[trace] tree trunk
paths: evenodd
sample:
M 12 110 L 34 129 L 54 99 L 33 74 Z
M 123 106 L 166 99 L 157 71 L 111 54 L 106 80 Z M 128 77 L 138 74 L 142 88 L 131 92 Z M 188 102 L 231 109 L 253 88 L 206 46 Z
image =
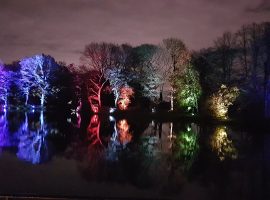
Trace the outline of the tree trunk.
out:
M 44 93 L 42 93 L 41 97 L 40 101 L 41 99 L 41 107 L 45 106 L 44 105 L 45 97 Z
M 5 103 L 4 101 L 4 107 L 7 108 L 7 94 L 5 97 L 5 101 L 4 99 Z
M 115 104 L 115 108 L 117 108 L 118 98 L 119 100 L 119 95 L 117 91 L 115 90 L 114 89 L 114 94 L 115 98 L 114 102 Z
M 159 135 L 160 140 L 162 136 L 162 122 L 159 122 L 158 127 Z
M 26 95 L 25 106 L 27 106 L 29 98 L 29 93 L 27 91 Z
M 162 84 L 162 86 L 160 88 L 159 101 L 162 102 L 163 102 L 163 90 L 164 84 Z
M 173 95 L 174 91 L 173 93 L 174 90 L 172 86 L 171 91 L 170 97 L 171 109 L 169 110 L 173 111 L 174 109 L 174 99 Z
M 170 126 L 170 135 L 169 136 L 171 140 L 173 137 L 173 123 L 171 121 Z
M 40 116 L 40 122 L 41 130 L 45 129 L 44 128 L 44 114 L 42 110 L 41 109 Z
M 26 112 L 25 113 L 25 117 L 24 128 L 27 129 L 28 129 L 28 116 Z

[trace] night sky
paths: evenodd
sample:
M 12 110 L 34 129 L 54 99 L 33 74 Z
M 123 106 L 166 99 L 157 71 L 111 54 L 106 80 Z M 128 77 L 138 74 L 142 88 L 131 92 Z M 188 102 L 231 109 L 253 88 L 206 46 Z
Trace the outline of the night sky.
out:
M 142 43 L 150 43 L 157 44 L 163 39 L 167 37 L 176 37 L 182 39 L 190 49 L 196 50 L 210 46 L 215 38 L 219 36 L 225 31 L 234 31 L 240 28 L 244 24 L 255 22 L 270 21 L 270 0 L 0 0 L 0 59 L 7 63 L 21 58 L 39 53 L 50 54 L 59 61 L 65 61 L 68 63 L 79 63 L 80 53 L 88 43 L 103 41 L 119 43 L 129 43 L 133 45 L 138 45 Z

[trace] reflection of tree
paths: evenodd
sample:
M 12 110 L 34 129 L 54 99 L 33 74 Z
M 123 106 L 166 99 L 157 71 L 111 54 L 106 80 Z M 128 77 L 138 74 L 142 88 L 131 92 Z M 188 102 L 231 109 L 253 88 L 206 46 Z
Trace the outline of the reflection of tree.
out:
M 130 127 L 127 122 L 128 121 L 124 119 L 122 120 L 121 120 L 117 122 L 117 126 L 119 138 L 119 142 L 124 146 L 131 141 L 132 137 L 132 136 L 129 130 L 130 128 Z
M 13 142 L 13 141 L 10 134 L 9 135 L 8 124 L 6 113 L 7 112 L 5 112 L 0 115 L 0 148 L 3 147 L 5 147 L 12 146 Z
M 227 156 L 227 158 L 236 159 L 238 155 L 237 154 L 237 150 L 234 146 L 232 140 L 229 139 L 226 131 L 226 127 L 222 126 L 221 127 L 217 127 L 214 132 L 210 139 L 210 143 L 213 150 L 216 151 L 216 152 L 218 156 L 221 161 L 225 159 Z
M 88 137 L 89 138 L 87 138 L 90 143 L 90 146 L 93 146 L 97 144 L 103 146 L 102 142 L 100 138 L 100 120 L 98 115 L 93 115 L 91 118 L 90 123 L 87 129 Z
M 100 118 L 98 115 L 93 115 L 90 120 L 90 122 L 88 126 L 87 127 L 86 133 L 87 133 L 86 137 L 82 140 L 78 140 L 72 144 L 72 157 L 74 157 L 79 160 L 80 160 L 79 166 L 79 170 L 81 171 L 83 177 L 91 180 L 96 179 L 100 179 L 102 175 L 104 166 L 103 166 L 105 155 L 105 147 L 103 143 L 103 141 L 100 134 L 101 127 L 101 123 Z
M 21 159 L 30 162 L 34 164 L 38 164 L 48 160 L 48 149 L 47 142 L 45 138 L 47 136 L 48 132 L 48 128 L 44 122 L 44 115 L 42 111 L 40 114 L 39 122 L 37 123 L 31 123 L 31 125 L 29 128 L 29 122 L 27 114 L 25 112 L 25 120 L 22 124 L 18 132 L 17 133 L 18 140 L 19 140 L 17 156 Z
M 187 127 L 186 131 L 180 131 L 180 132 L 176 137 L 173 154 L 174 158 L 178 161 L 179 161 L 183 162 L 181 164 L 184 170 L 189 170 L 192 165 L 198 153 L 199 148 L 198 139 L 198 135 L 195 131 L 194 132 L 190 126 L 188 127 Z
M 100 120 L 98 115 L 93 115 L 91 118 L 90 123 L 87 129 L 87 160 L 91 162 L 91 165 L 93 165 L 102 157 L 103 157 L 104 146 L 100 137 Z
M 107 159 L 112 160 L 118 160 L 118 155 L 117 155 L 119 150 L 125 149 L 127 144 L 131 142 L 132 138 L 132 135 L 130 131 L 130 127 L 127 121 L 128 120 L 123 119 L 116 122 L 114 118 L 111 118 L 114 123 L 114 131 L 112 136 L 108 145 L 107 154 Z

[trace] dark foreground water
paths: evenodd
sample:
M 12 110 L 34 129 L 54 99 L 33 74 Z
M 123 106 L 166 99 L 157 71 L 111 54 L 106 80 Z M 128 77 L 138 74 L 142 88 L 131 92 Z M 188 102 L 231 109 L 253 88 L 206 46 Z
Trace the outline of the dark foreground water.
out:
M 88 197 L 124 198 L 179 199 L 270 199 L 270 132 L 263 131 L 255 127 L 249 130 L 243 126 L 205 125 L 182 121 L 173 122 L 161 122 L 143 119 L 143 115 L 138 119 L 116 119 L 111 116 L 101 117 L 96 115 L 88 117 L 81 117 L 75 114 L 69 117 L 64 117 L 58 113 L 33 112 L 29 113 L 0 113 L 0 195 L 47 196 Z

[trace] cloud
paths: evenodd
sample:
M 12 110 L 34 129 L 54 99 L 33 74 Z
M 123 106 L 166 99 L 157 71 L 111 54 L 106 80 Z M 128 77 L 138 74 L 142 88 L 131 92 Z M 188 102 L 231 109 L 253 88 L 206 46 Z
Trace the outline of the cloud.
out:
M 270 0 L 262 0 L 262 2 L 258 3 L 260 4 L 252 8 L 247 8 L 247 11 L 257 13 L 266 12 L 270 12 Z
M 196 49 L 210 46 L 213 40 L 225 31 L 235 31 L 243 24 L 264 21 L 270 17 L 268 13 L 260 12 L 255 15 L 251 12 L 246 12 L 247 7 L 254 8 L 261 3 L 259 0 L 241 0 L 235 1 L 231 0 L 227 1 L 215 0 L 172 0 L 168 1 L 160 0 L 56 0 L 52 1 L 48 0 L 0 0 L 0 58 L 7 62 L 37 53 L 41 53 L 50 54 L 60 60 L 64 60 L 67 62 L 79 62 L 80 53 L 88 43 L 102 41 L 120 43 L 129 43 L 133 45 L 138 45 L 144 43 L 150 43 L 157 44 L 163 39 L 167 37 L 177 37 L 183 40 L 190 49 Z

